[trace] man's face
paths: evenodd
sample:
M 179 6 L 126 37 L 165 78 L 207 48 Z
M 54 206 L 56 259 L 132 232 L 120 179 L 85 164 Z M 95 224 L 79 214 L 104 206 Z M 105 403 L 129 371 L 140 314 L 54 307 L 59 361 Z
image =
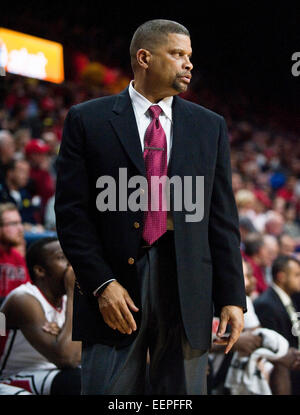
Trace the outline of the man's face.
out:
M 30 173 L 30 167 L 28 162 L 26 161 L 17 161 L 14 169 L 11 173 L 11 178 L 13 183 L 16 187 L 20 189 L 24 187 L 28 184 Z
M 24 229 L 22 223 L 21 216 L 17 210 L 7 211 L 3 213 L 2 218 L 2 222 L 0 226 L 0 241 L 3 245 L 11 247 L 19 245 L 23 242 L 24 236 Z
M 250 265 L 244 261 L 242 262 L 243 268 L 244 279 L 245 287 L 245 291 L 247 296 L 250 296 L 252 292 L 256 289 L 256 280 L 254 276 L 251 268 Z
M 294 253 L 295 247 L 295 241 L 288 235 L 284 235 L 281 239 L 280 253 L 284 255 L 291 255 Z
M 68 261 L 65 256 L 58 241 L 54 241 L 47 244 L 44 248 L 47 251 L 46 254 L 47 257 L 45 269 L 46 273 L 49 278 L 49 283 L 52 287 L 52 291 L 58 294 L 64 294 L 65 292 L 64 278 L 68 265 Z
M 44 170 L 48 170 L 50 162 L 50 158 L 48 154 L 46 153 L 32 153 L 29 158 L 29 162 L 32 167 L 34 168 L 38 168 Z
M 272 257 L 266 243 L 264 243 L 260 249 L 258 254 L 259 264 L 260 266 L 264 267 L 271 266 L 272 264 Z
M 232 186 L 234 193 L 235 193 L 241 189 L 243 185 L 242 179 L 240 174 L 236 173 L 233 173 L 232 176 Z
M 186 91 L 190 82 L 191 76 L 191 71 L 193 66 L 190 60 L 192 53 L 190 37 L 182 34 L 169 33 L 166 37 L 166 41 L 164 41 L 154 48 L 151 52 L 151 57 L 148 68 L 148 78 L 154 88 L 161 91 L 163 96 L 171 96 Z
M 286 292 L 290 295 L 300 292 L 300 266 L 297 262 L 293 261 L 289 261 L 288 268 L 285 274 L 284 285 L 283 287 Z
M 11 136 L 7 136 L 3 141 L 2 146 L 1 144 L 0 152 L 2 160 L 6 162 L 12 159 L 14 155 L 15 151 L 15 144 L 14 140 Z

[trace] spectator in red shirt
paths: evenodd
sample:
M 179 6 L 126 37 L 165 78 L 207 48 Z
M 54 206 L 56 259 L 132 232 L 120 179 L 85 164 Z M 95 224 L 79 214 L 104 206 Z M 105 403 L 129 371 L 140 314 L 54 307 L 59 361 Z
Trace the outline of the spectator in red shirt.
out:
M 293 175 L 290 175 L 287 179 L 285 186 L 280 188 L 277 192 L 276 195 L 283 198 L 284 199 L 289 202 L 290 202 L 294 201 L 295 197 L 295 189 L 297 182 L 297 177 Z
M 25 148 L 26 156 L 31 166 L 30 176 L 33 182 L 34 189 L 33 190 L 35 194 L 41 196 L 42 214 L 42 220 L 45 207 L 49 198 L 54 194 L 55 189 L 55 185 L 54 180 L 49 171 L 50 169 L 51 158 L 49 156 L 49 152 L 51 151 L 51 147 L 44 142 L 43 140 L 39 139 L 33 139 L 27 144 Z
M 16 248 L 22 245 L 24 241 L 23 228 L 21 217 L 16 207 L 13 203 L 0 204 L 0 305 L 10 291 L 22 284 L 30 281 L 29 273 L 26 264 L 25 259 Z
M 256 280 L 256 292 L 259 294 L 266 290 L 268 286 L 265 279 L 265 268 L 271 265 L 272 260 L 268 249 L 264 239 L 261 234 L 257 232 L 254 232 L 247 235 L 244 241 L 244 249 L 242 253 L 244 258 L 251 266 L 253 270 L 253 274 Z

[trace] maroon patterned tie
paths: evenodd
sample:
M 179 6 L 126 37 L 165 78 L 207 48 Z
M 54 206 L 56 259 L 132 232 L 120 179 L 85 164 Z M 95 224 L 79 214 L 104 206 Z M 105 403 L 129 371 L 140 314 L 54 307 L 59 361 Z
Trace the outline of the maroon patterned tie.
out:
M 144 220 L 143 239 L 150 245 L 166 232 L 167 228 L 167 215 L 165 193 L 165 185 L 167 173 L 167 145 L 166 136 L 159 120 L 159 116 L 162 110 L 158 105 L 151 105 L 148 110 L 152 119 L 145 133 L 144 150 L 144 156 L 148 186 L 148 209 L 145 213 Z M 151 179 L 154 175 L 158 178 L 165 176 L 162 181 L 162 185 L 151 185 Z M 153 208 L 151 208 L 151 200 L 152 204 Z

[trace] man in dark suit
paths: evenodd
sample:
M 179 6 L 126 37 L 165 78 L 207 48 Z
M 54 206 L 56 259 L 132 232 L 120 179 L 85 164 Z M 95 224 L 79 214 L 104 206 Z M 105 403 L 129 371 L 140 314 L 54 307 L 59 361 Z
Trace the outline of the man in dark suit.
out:
M 272 266 L 272 270 L 273 284 L 254 301 L 254 305 L 256 313 L 261 323 L 262 327 L 268 328 L 277 332 L 284 336 L 289 342 L 289 346 L 300 350 L 300 340 L 299 319 L 291 297 L 294 294 L 300 292 L 300 262 L 294 257 L 283 255 L 277 257 Z M 285 378 L 287 382 L 291 382 L 291 393 L 300 395 L 300 377 L 299 372 L 291 371 L 289 380 L 286 368 L 281 367 L 282 372 L 281 379 Z
M 188 88 L 193 66 L 190 60 L 192 52 L 189 31 L 175 21 L 155 20 L 144 23 L 137 29 L 131 41 L 130 52 L 134 78 L 127 89 L 118 95 L 92 100 L 72 107 L 67 116 L 57 165 L 56 214 L 58 236 L 65 254 L 74 268 L 76 279 L 74 299 L 73 339 L 83 341 L 82 362 L 82 394 L 144 394 L 146 359 L 147 349 L 150 356 L 149 376 L 153 394 L 206 394 L 206 376 L 207 352 L 210 347 L 213 310 L 220 316 L 219 343 L 227 344 L 226 353 L 230 350 L 243 328 L 243 312 L 246 308 L 244 283 L 239 243 L 238 217 L 231 184 L 230 150 L 224 118 L 198 105 L 186 101 L 176 96 Z M 159 208 L 137 209 L 124 206 L 124 191 L 128 197 L 128 205 L 138 193 L 141 202 L 146 193 L 150 199 L 167 194 L 166 181 L 163 185 L 164 194 L 153 189 L 152 177 L 178 178 L 180 185 L 188 177 L 194 180 L 180 193 L 178 183 L 169 187 L 170 209 L 160 203 Z M 204 199 L 201 207 L 189 206 L 201 192 L 198 177 L 204 177 Z M 137 178 L 147 180 L 137 188 L 133 188 L 131 181 Z M 231 327 L 231 336 L 224 338 L 227 322 Z M 99 193 L 105 177 L 108 187 Z M 111 203 L 109 209 L 105 210 L 105 199 Z M 119 188 L 121 192 L 109 193 Z

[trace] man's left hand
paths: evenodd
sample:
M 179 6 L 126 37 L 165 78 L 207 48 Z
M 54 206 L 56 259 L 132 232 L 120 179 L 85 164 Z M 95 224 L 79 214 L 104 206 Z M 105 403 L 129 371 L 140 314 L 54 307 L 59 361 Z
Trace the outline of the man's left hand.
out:
M 220 317 L 220 321 L 217 333 L 217 338 L 213 343 L 220 345 L 226 345 L 225 354 L 229 352 L 239 337 L 244 327 L 244 320 L 243 311 L 242 307 L 230 305 L 223 307 L 221 311 Z M 225 335 L 227 324 L 231 324 L 231 334 L 227 337 L 221 337 Z

